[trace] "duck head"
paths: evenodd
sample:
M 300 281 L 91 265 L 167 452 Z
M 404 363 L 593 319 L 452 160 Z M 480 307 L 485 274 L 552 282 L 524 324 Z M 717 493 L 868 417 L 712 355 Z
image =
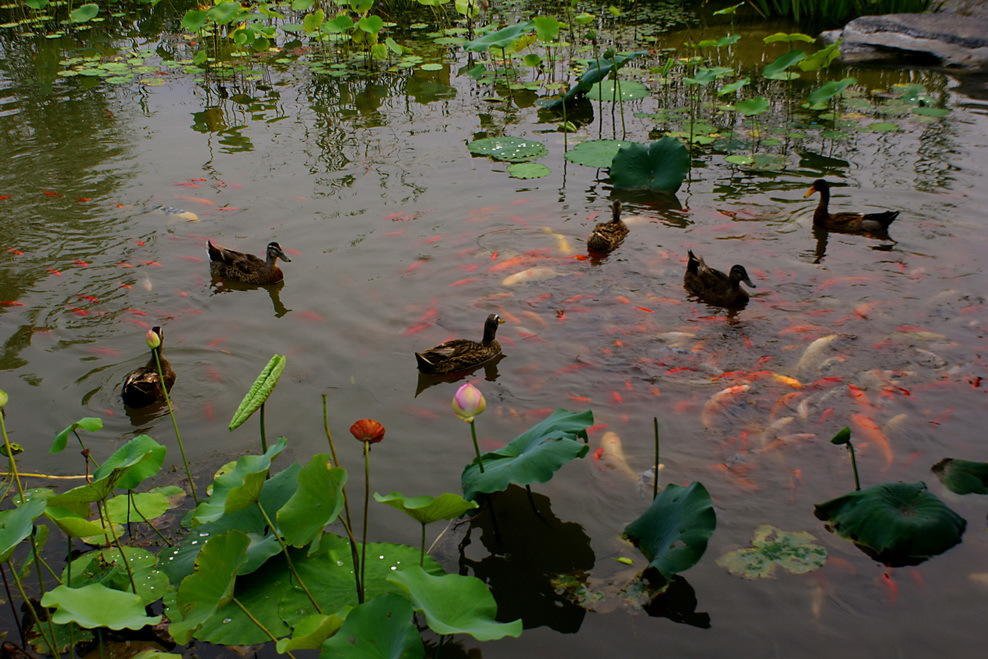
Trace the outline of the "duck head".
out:
M 804 193 L 804 197 L 809 197 L 818 192 L 824 194 L 828 193 L 830 189 L 830 183 L 823 179 L 816 179 Z
M 756 288 L 745 269 L 742 265 L 737 264 L 732 266 L 729 275 L 729 279 L 733 282 L 743 282 L 749 286 L 749 287 Z
M 503 324 L 505 321 L 497 313 L 491 313 L 485 321 L 483 340 L 483 344 L 488 345 L 494 340 L 499 324 Z
M 290 262 L 291 260 L 284 252 L 278 242 L 270 242 L 267 246 L 266 253 L 267 259 L 269 263 L 273 263 L 277 257 L 286 262 Z

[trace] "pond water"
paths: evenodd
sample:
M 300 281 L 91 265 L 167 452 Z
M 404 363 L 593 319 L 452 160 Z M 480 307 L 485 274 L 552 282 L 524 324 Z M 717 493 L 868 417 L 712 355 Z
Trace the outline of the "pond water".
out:
M 556 407 L 594 411 L 590 453 L 535 489 L 542 519 L 533 514 L 523 493 L 503 498 L 502 545 L 470 532 L 464 525 L 447 530 L 434 552 L 449 570 L 459 566 L 492 582 L 504 616 L 525 618 L 522 638 L 483 643 L 460 639 L 443 656 L 477 647 L 484 657 L 642 656 L 659 648 L 673 656 L 975 656 L 983 652 L 987 571 L 984 499 L 950 494 L 929 470 L 942 457 L 985 460 L 985 323 L 988 96 L 981 84 L 935 71 L 902 68 L 830 70 L 824 79 L 857 78 L 845 111 L 849 122 L 896 124 L 834 134 L 805 118 L 752 120 L 771 151 L 784 154 L 784 170 L 749 170 L 731 164 L 710 145 L 697 145 L 692 173 L 674 197 L 614 192 L 604 171 L 565 161 L 564 148 L 599 135 L 646 142 L 664 128 L 682 128 L 682 117 L 657 112 L 687 105 L 688 87 L 663 88 L 650 68 L 666 60 L 654 51 L 623 76 L 647 83 L 655 93 L 617 108 L 593 102 L 591 120 L 568 137 L 536 107 L 534 92 L 516 89 L 510 101 L 492 101 L 490 88 L 459 72 L 468 62 L 463 50 L 421 46 L 444 64 L 437 72 L 413 68 L 366 79 L 317 73 L 290 59 L 263 67 L 261 76 L 218 83 L 161 63 L 194 50 L 173 32 L 178 20 L 161 8 L 139 29 L 123 24 L 110 37 L 0 38 L 0 367 L 11 439 L 24 445 L 23 471 L 71 474 L 82 470 L 77 454 L 48 455 L 49 437 L 79 416 L 102 416 L 106 428 L 87 437 L 95 454 L 104 455 L 139 432 L 172 446 L 172 426 L 162 411 L 128 415 L 119 400 L 122 376 L 146 361 L 145 328 L 163 325 L 167 356 L 179 377 L 171 395 L 201 483 L 232 457 L 257 449 L 256 421 L 230 433 L 225 426 L 248 386 L 272 353 L 286 354 L 288 366 L 265 411 L 268 435 L 287 435 L 292 461 L 326 450 L 319 399 L 324 392 L 344 465 L 357 466 L 361 449 L 345 430 L 355 419 L 373 416 L 388 427 L 386 441 L 374 447 L 373 489 L 423 495 L 459 490 L 461 469 L 473 457 L 467 427 L 449 412 L 456 383 L 420 381 L 412 353 L 453 337 L 479 338 L 487 313 L 501 313 L 504 360 L 469 377 L 487 397 L 488 411 L 477 420 L 481 449 L 498 448 Z M 845 424 L 854 431 L 863 483 L 922 480 L 969 523 L 963 543 L 917 567 L 887 569 L 823 527 L 812 507 L 854 487 L 846 451 L 827 441 Z M 645 564 L 620 534 L 649 504 L 653 416 L 660 422 L 664 484 L 702 481 L 713 498 L 719 523 L 701 563 L 683 574 L 672 598 L 645 610 L 622 592 Z M 751 582 L 730 575 L 714 561 L 748 543 L 759 524 L 812 533 L 830 556 L 820 571 Z M 230 288 L 210 278 L 206 239 L 257 254 L 276 239 L 291 258 L 281 288 Z M 806 187 L 820 175 L 847 184 L 834 190 L 833 210 L 900 210 L 890 241 L 838 234 L 814 236 Z M 681 282 L 689 248 L 723 271 L 741 262 L 757 286 L 746 309 L 731 315 L 687 297 Z M 505 164 L 468 154 L 467 142 L 501 134 L 540 140 L 551 174 L 531 181 L 509 178 Z M 130 50 L 152 70 L 119 85 L 85 75 L 59 76 L 70 57 Z M 621 247 L 604 259 L 587 259 L 584 240 L 614 198 L 623 200 L 631 232 Z M 742 66 L 753 77 L 786 46 L 762 47 L 761 37 L 789 25 L 746 25 L 725 66 Z M 670 47 L 728 32 L 724 23 L 659 34 L 651 43 L 634 42 L 637 31 L 616 31 L 617 48 Z M 370 538 L 417 545 L 419 529 L 394 510 L 372 510 Z M 875 108 L 896 101 L 892 85 L 921 84 L 946 118 Z M 794 99 L 818 85 L 810 74 L 791 84 Z M 785 84 L 775 84 L 771 103 L 786 104 Z

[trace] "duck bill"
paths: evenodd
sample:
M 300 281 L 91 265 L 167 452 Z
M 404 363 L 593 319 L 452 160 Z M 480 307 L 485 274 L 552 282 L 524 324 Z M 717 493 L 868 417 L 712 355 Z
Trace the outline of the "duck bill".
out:
M 807 198 L 811 196 L 815 193 L 817 192 L 815 186 L 810 186 L 804 193 L 804 198 Z
M 282 259 L 283 261 L 287 262 L 291 262 L 291 260 L 284 252 L 284 251 L 279 249 L 277 253 L 278 257 Z
M 751 281 L 750 277 L 745 277 L 742 281 L 748 286 L 752 288 L 757 288 L 757 286 Z

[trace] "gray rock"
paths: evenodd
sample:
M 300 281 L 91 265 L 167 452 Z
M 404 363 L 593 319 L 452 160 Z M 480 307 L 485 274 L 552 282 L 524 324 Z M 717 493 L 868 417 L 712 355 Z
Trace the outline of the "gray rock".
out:
M 839 38 L 844 40 L 841 47 L 843 60 L 849 62 L 896 59 L 912 59 L 923 63 L 970 70 L 988 70 L 988 16 L 974 15 L 968 16 L 952 13 L 896 14 L 860 17 L 849 22 L 841 32 L 833 31 L 820 36 L 825 40 Z

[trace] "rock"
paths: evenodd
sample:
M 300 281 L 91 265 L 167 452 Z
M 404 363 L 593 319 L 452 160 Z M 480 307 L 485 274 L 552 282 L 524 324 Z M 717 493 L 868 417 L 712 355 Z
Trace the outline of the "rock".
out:
M 842 59 L 847 62 L 896 59 L 909 59 L 925 64 L 972 70 L 988 70 L 988 15 L 964 15 L 953 13 L 936 13 L 932 14 L 895 14 L 860 17 L 849 22 L 842 31 L 834 31 L 820 35 L 824 40 L 842 38 Z

